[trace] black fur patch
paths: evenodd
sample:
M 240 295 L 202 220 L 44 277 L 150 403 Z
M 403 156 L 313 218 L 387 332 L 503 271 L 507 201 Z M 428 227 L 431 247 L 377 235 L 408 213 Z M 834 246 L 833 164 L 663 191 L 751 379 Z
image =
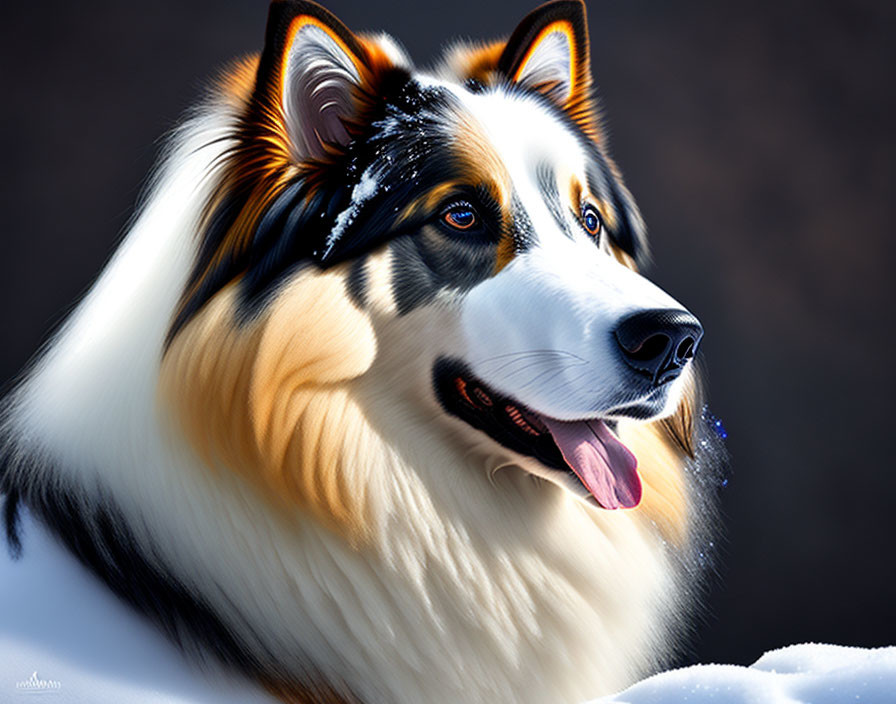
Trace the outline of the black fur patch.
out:
M 346 284 L 347 292 L 352 301 L 359 307 L 362 308 L 366 305 L 366 296 L 368 283 L 367 262 L 367 256 L 362 256 L 355 259 L 352 264 Z
M 450 288 L 462 291 L 467 290 L 491 275 L 495 269 L 496 251 L 493 236 L 487 235 L 485 240 L 475 235 L 468 236 L 464 233 L 445 232 L 440 227 L 433 225 L 416 234 L 398 237 L 391 243 L 393 296 L 400 315 L 406 314 L 415 308 L 430 303 L 440 290 Z
M 530 218 L 522 202 L 516 193 L 514 193 L 511 200 L 511 210 L 512 216 L 511 233 L 516 252 L 521 253 L 529 249 L 534 243 L 536 239 L 536 234 Z
M 4 519 L 7 542 L 14 557 L 23 550 L 19 529 L 19 511 L 24 505 L 89 569 L 95 574 L 121 599 L 147 617 L 187 654 L 199 658 L 211 655 L 251 677 L 274 676 L 269 665 L 250 651 L 202 598 L 175 577 L 176 572 L 165 564 L 157 554 L 142 547 L 129 528 L 123 514 L 109 497 L 99 494 L 88 498 L 57 480 L 44 482 L 40 485 L 29 481 L 27 490 L 13 483 L 12 475 L 5 463 L 0 468 L 0 493 L 5 494 Z M 265 660 L 275 662 L 273 655 Z
M 19 531 L 19 506 L 20 498 L 18 489 L 14 486 L 10 486 L 2 489 L 0 493 L 5 493 L 5 497 L 3 510 L 4 522 L 4 527 L 11 554 L 14 558 L 18 558 L 21 554 L 22 546 Z M 5 483 L 0 475 L 0 487 L 4 487 Z

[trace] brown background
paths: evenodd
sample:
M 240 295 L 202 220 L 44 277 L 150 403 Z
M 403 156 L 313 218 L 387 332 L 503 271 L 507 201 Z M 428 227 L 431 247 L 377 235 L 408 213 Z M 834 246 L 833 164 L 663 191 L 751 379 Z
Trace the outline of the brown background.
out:
M 594 68 L 606 106 L 614 151 L 651 227 L 656 263 L 652 276 L 699 315 L 707 331 L 704 347 L 713 409 L 727 424 L 735 472 L 722 500 L 728 539 L 691 657 L 704 661 L 750 662 L 767 649 L 807 639 L 867 646 L 896 643 L 893 499 L 896 489 L 890 420 L 894 389 L 893 232 L 896 173 L 896 3 L 775 0 L 662 2 L 602 0 L 589 3 Z M 234 56 L 259 48 L 267 9 L 263 1 L 157 0 L 148 3 L 49 1 L 5 4 L 0 25 L 0 71 L 3 101 L 0 111 L 0 298 L 3 302 L 0 378 L 11 379 L 93 278 L 116 245 L 164 131 L 171 127 L 217 67 Z M 462 0 L 436 4 L 334 0 L 327 5 L 353 28 L 388 29 L 423 64 L 449 36 L 492 37 L 508 33 L 532 4 Z

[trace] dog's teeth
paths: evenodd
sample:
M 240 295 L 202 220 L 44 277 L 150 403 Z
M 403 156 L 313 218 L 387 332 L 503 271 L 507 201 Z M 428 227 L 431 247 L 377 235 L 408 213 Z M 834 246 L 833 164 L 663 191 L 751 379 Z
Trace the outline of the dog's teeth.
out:
M 465 380 L 458 376 L 455 380 L 455 386 L 458 393 L 466 402 L 475 407 L 478 406 L 469 395 L 467 389 L 467 384 Z
M 515 424 L 528 434 L 536 436 L 540 434 L 537 430 L 532 427 L 523 417 L 520 411 L 515 406 L 506 406 L 505 410 Z
M 491 407 L 493 404 L 491 399 L 483 390 L 477 387 L 472 390 L 474 395 L 485 407 Z

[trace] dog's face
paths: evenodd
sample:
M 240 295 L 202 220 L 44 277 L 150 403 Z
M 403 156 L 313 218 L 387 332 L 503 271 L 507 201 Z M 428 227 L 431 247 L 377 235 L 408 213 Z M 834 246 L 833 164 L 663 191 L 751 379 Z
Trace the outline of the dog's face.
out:
M 170 337 L 175 342 L 202 309 L 227 296 L 243 326 L 261 325 L 269 331 L 295 324 L 294 339 L 301 338 L 305 318 L 284 316 L 299 281 L 331 272 L 343 285 L 318 289 L 314 295 L 347 300 L 361 328 L 333 343 L 308 338 L 304 344 L 346 359 L 363 349 L 356 371 L 335 376 L 338 382 L 368 374 L 384 356 L 405 370 L 419 397 L 430 399 L 447 422 L 465 427 L 459 442 L 488 440 L 527 459 L 527 468 L 606 508 L 637 506 L 641 493 L 635 459 L 613 432 L 619 419 L 657 419 L 676 411 L 702 331 L 693 315 L 634 270 L 646 247 L 641 217 L 605 151 L 591 102 L 586 25 L 582 4 L 561 0 L 532 12 L 506 43 L 454 50 L 436 72 L 416 73 L 389 40 L 356 37 L 319 7 L 302 2 L 273 5 L 268 39 L 236 151 L 206 218 L 203 248 Z M 304 292 L 304 306 L 323 308 L 329 304 Z M 276 421 L 293 433 L 289 415 Z M 245 353 L 262 356 L 260 344 Z

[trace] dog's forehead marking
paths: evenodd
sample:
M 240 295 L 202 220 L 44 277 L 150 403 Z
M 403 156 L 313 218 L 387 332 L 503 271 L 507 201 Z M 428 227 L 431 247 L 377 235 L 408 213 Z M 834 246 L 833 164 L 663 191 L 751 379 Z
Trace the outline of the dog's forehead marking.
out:
M 546 162 L 574 165 L 580 172 L 584 167 L 584 154 L 575 135 L 535 98 L 522 92 L 512 92 L 500 88 L 481 93 L 474 93 L 456 89 L 452 90 L 463 106 L 480 124 L 495 149 L 514 176 L 518 177 L 525 173 L 531 181 L 538 164 Z
M 475 93 L 453 83 L 426 76 L 418 76 L 416 80 L 424 86 L 441 89 L 450 93 L 467 120 L 473 119 L 487 139 L 490 147 L 508 173 L 515 195 L 515 205 L 523 208 L 534 237 L 542 239 L 554 231 L 564 232 L 565 228 L 558 229 L 558 203 L 552 202 L 551 197 L 560 193 L 555 182 L 561 174 L 587 182 L 586 175 L 587 156 L 578 138 L 548 109 L 536 98 L 523 92 L 501 88 Z

